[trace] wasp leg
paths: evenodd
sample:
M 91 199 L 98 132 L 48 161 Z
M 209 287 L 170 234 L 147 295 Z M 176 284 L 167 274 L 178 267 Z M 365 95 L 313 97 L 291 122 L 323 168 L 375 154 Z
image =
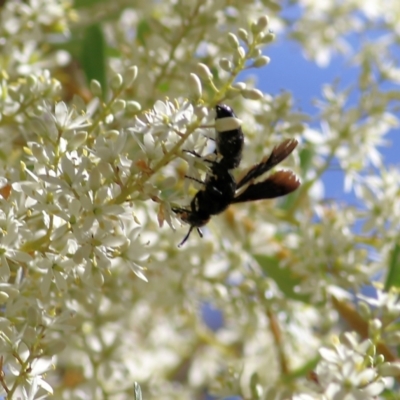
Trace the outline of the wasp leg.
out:
M 185 178 L 192 180 L 199 183 L 203 185 L 205 185 L 205 182 L 202 181 L 196 178 L 185 175 Z
M 188 232 L 181 242 L 178 246 L 179 249 L 188 239 L 194 227 L 192 226 L 191 226 Z

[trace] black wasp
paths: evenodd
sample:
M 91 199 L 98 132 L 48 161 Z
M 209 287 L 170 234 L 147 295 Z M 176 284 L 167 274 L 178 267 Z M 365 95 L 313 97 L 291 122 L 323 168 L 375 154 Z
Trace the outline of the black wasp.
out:
M 284 170 L 276 172 L 263 181 L 255 183 L 255 180 L 281 162 L 292 153 L 298 143 L 295 139 L 286 140 L 272 150 L 271 154 L 249 169 L 237 182 L 229 170 L 240 165 L 243 144 L 243 134 L 240 126 L 236 126 L 238 121 L 230 107 L 224 105 L 216 106 L 216 121 L 220 118 L 235 118 L 230 130 L 228 124 L 224 124 L 224 130 L 217 129 L 216 146 L 217 160 L 211 162 L 210 172 L 207 176 L 205 182 L 201 182 L 204 186 L 193 198 L 188 209 L 182 208 L 172 208 L 185 223 L 191 224 L 187 234 L 179 245 L 183 245 L 189 237 L 195 227 L 202 238 L 202 233 L 199 228 L 207 224 L 211 217 L 222 212 L 231 204 L 242 202 L 270 199 L 286 195 L 297 189 L 300 183 L 295 174 L 291 171 Z M 199 156 L 194 151 L 190 153 Z M 228 134 L 227 138 L 222 135 Z M 225 129 L 228 125 L 228 130 Z

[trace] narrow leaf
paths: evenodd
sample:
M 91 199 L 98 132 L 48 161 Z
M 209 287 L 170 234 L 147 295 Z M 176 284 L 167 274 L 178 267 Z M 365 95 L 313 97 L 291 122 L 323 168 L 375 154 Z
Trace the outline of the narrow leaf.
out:
M 143 19 L 138 23 L 137 28 L 137 30 L 136 39 L 140 46 L 146 46 L 146 40 L 147 38 L 152 32 L 149 22 L 147 20 Z
M 80 60 L 86 76 L 88 85 L 93 78 L 99 81 L 103 89 L 103 96 L 106 96 L 105 90 L 107 86 L 106 77 L 106 53 L 104 36 L 100 26 L 95 24 L 87 28 L 85 32 L 81 52 Z
M 385 291 L 389 291 L 391 287 L 399 288 L 400 286 L 400 247 L 399 243 L 400 242 L 396 243 L 391 255 L 389 262 L 389 269 L 386 280 L 385 285 Z
M 301 284 L 301 278 L 294 275 L 292 271 L 287 268 L 281 268 L 279 258 L 262 255 L 255 255 L 254 257 L 262 268 L 266 275 L 274 280 L 280 289 L 288 298 L 308 303 L 309 301 L 309 295 L 301 294 L 297 293 L 295 289 L 297 285 Z
M 305 147 L 303 148 L 302 148 L 299 155 L 300 157 L 300 169 L 304 175 L 309 169 L 310 168 L 312 159 L 314 155 L 314 151 L 309 148 Z
M 140 386 L 136 381 L 134 384 L 134 388 L 135 396 L 134 400 L 142 400 L 142 394 Z
M 86 7 L 90 7 L 100 3 L 108 1 L 109 0 L 75 0 L 74 5 L 74 6 L 76 9 Z

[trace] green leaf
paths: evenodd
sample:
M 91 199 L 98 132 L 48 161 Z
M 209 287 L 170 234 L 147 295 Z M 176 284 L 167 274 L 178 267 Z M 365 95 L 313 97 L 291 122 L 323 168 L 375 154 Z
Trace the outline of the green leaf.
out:
M 299 155 L 300 155 L 300 169 L 303 173 L 307 172 L 311 165 L 311 161 L 314 155 L 314 151 L 313 151 L 309 148 L 305 147 L 303 148 L 302 148 Z
M 268 8 L 275 13 L 277 13 L 281 11 L 282 9 L 281 5 L 277 2 L 269 0 L 263 0 L 263 4 Z
M 255 255 L 254 257 L 261 267 L 267 276 L 274 280 L 282 292 L 284 293 L 287 298 L 308 303 L 310 297 L 309 295 L 301 294 L 296 293 L 295 287 L 301 283 L 301 278 L 294 275 L 292 271 L 287 268 L 281 268 L 280 265 L 279 259 L 275 257 L 263 255 Z
M 253 400 L 257 400 L 260 399 L 260 388 L 259 390 L 260 383 L 259 376 L 257 372 L 254 372 L 251 376 L 250 383 L 251 397 Z
M 162 93 L 168 93 L 170 89 L 170 86 L 168 82 L 163 82 L 159 84 L 157 88 L 158 88 L 158 90 Z
M 298 196 L 298 190 L 296 190 L 296 191 L 290 194 L 283 197 L 278 203 L 279 208 L 285 211 L 290 210 L 295 202 Z
M 136 38 L 140 45 L 145 46 L 146 42 L 146 37 L 150 35 L 151 33 L 151 28 L 149 23 L 145 20 L 142 20 L 138 23 L 137 28 L 137 34 Z
M 109 0 L 75 0 L 74 4 L 74 8 L 79 9 L 77 8 L 89 7 L 93 6 L 93 5 L 101 3 L 104 3 Z
M 134 400 L 142 400 L 142 395 L 140 386 L 136 381 L 134 384 L 135 397 Z
M 115 7 L 111 10 L 108 6 L 107 12 L 97 13 L 96 18 L 96 23 L 102 23 L 106 21 L 116 21 L 119 17 L 123 11 L 123 7 Z M 96 8 L 100 10 L 103 4 L 109 2 L 109 0 L 75 0 L 74 8 L 77 9 L 86 8 L 90 10 L 91 9 Z M 80 29 L 77 26 L 72 33 L 74 34 Z
M 118 48 L 107 46 L 106 51 L 107 49 L 107 54 L 106 52 L 107 57 L 120 58 L 122 57 L 121 51 Z
M 319 355 L 317 355 L 317 356 L 307 361 L 307 362 L 296 369 L 292 371 L 287 375 L 285 377 L 288 381 L 292 381 L 306 376 L 315 369 L 320 359 Z
M 393 287 L 400 288 L 400 246 L 397 242 L 392 252 L 391 257 L 389 263 L 389 269 L 385 284 L 385 291 L 389 291 L 391 287 Z
M 88 85 L 93 78 L 99 81 L 103 89 L 103 96 L 107 95 L 105 92 L 107 87 L 106 76 L 106 71 L 105 42 L 102 30 L 99 25 L 95 24 L 87 28 L 85 32 L 81 51 L 80 60 L 86 76 Z

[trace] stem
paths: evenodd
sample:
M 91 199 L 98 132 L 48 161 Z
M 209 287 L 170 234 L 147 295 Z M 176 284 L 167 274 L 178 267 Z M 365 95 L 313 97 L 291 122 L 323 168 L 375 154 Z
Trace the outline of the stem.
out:
M 154 82 L 153 88 L 156 89 L 158 85 L 164 77 L 171 63 L 174 59 L 175 53 L 177 49 L 183 38 L 187 37 L 188 33 L 194 24 L 192 23 L 198 14 L 200 7 L 203 3 L 203 1 L 199 0 L 196 4 L 192 14 L 187 18 L 187 23 L 182 22 L 182 32 L 171 45 L 170 51 L 166 62 L 162 65 L 161 70 Z
M 288 215 L 293 215 L 296 209 L 300 207 L 301 203 L 308 197 L 308 192 L 313 185 L 323 174 L 329 167 L 334 157 L 335 152 L 338 146 L 339 146 L 339 142 L 332 147 L 332 151 L 328 157 L 323 165 L 318 169 L 314 178 L 301 185 L 299 189 L 298 194 L 296 198 L 287 212 Z
M 26 375 L 29 374 L 30 366 L 31 362 L 35 359 L 39 357 L 36 353 L 37 349 L 41 347 L 41 343 L 40 343 L 42 339 L 44 334 L 45 329 L 42 325 L 42 327 L 36 338 L 36 339 L 32 346 L 29 350 L 29 356 L 24 363 L 17 352 L 13 352 L 12 354 L 18 361 L 21 365 L 20 373 L 16 378 L 11 389 L 7 393 L 6 400 L 10 400 L 14 399 L 14 394 L 17 389 L 23 382 L 26 379 Z
M 270 330 L 272 334 L 277 349 L 280 368 L 282 375 L 288 375 L 290 371 L 289 372 L 288 362 L 285 353 L 284 354 L 282 335 L 281 330 L 277 319 L 270 309 L 268 307 L 267 311 L 267 315 L 269 319 L 270 323 Z
M 10 392 L 10 391 L 4 379 L 5 377 L 4 369 L 3 368 L 3 363 L 4 359 L 2 355 L 0 358 L 0 383 L 3 388 L 7 394 Z

